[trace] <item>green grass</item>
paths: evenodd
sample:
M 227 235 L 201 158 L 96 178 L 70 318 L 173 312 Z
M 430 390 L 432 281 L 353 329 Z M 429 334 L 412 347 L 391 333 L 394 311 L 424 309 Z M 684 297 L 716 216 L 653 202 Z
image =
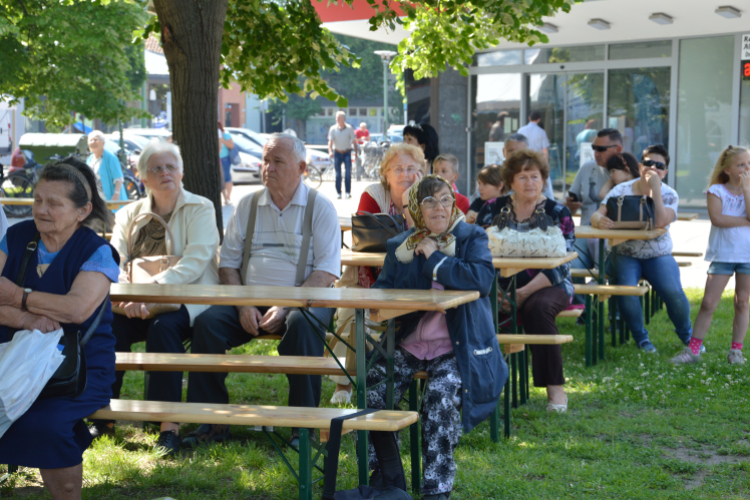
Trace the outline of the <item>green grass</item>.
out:
M 584 368 L 584 331 L 571 319 L 561 320 L 561 332 L 575 335 L 575 343 L 563 346 L 570 412 L 562 415 L 547 414 L 544 390 L 532 388 L 530 403 L 512 411 L 513 436 L 495 445 L 490 439 L 487 421 L 463 437 L 457 451 L 458 473 L 452 499 L 601 498 L 643 499 L 750 498 L 750 400 L 749 366 L 730 366 L 725 361 L 731 338 L 732 291 L 724 296 L 708 336 L 702 364 L 674 368 L 668 361 L 681 347 L 664 310 L 650 324 L 651 339 L 660 351 L 655 355 L 642 354 L 631 344 L 605 350 L 607 359 L 594 368 Z M 168 496 L 178 500 L 219 499 L 291 499 L 297 496 L 295 482 L 262 434 L 233 426 L 233 441 L 186 453 L 176 460 L 159 460 L 150 449 L 157 436 L 136 426 L 118 425 L 116 440 L 101 439 L 85 454 L 83 499 L 151 499 Z M 284 376 L 230 374 L 228 380 L 231 402 L 286 405 L 287 382 Z M 337 488 L 353 488 L 358 480 L 353 436 L 344 436 Z M 31 499 L 49 498 L 34 470 L 26 469 L 15 480 L 15 497 Z M 143 373 L 132 372 L 127 375 L 122 398 L 141 399 Z M 253 342 L 235 351 L 239 353 L 275 354 L 275 343 Z M 687 291 L 695 318 L 703 290 L 693 289 Z M 409 472 L 408 431 L 402 434 L 405 466 Z M 323 401 L 329 400 L 335 385 L 325 378 Z M 319 499 L 321 486 L 316 486 L 314 497 Z

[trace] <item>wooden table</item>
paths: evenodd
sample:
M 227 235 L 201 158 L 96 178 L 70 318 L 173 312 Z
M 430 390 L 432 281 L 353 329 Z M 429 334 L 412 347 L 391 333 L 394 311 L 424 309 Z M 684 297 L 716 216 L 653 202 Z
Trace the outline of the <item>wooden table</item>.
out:
M 414 311 L 437 311 L 441 312 L 478 299 L 480 294 L 476 291 L 436 290 L 394 290 L 261 286 L 189 285 L 123 284 L 111 284 L 110 293 L 112 302 L 127 301 L 153 303 L 170 303 L 270 307 L 275 306 L 298 308 L 311 325 L 316 326 L 314 318 L 307 314 L 306 309 L 318 307 L 355 309 L 355 318 L 357 373 L 356 387 L 358 408 L 366 409 L 366 384 L 367 366 L 365 345 L 368 339 L 365 329 L 365 309 L 375 309 L 391 318 Z M 394 377 L 395 326 L 391 320 L 383 340 L 374 346 L 386 357 L 387 390 L 386 395 L 386 409 L 394 409 L 393 381 Z M 368 473 L 367 435 L 362 431 L 357 444 L 359 462 L 360 484 L 367 484 Z M 416 410 L 416 390 L 411 390 L 410 409 Z M 346 371 L 332 351 L 328 348 L 342 370 Z M 418 436 L 411 435 L 416 447 Z
M 346 231 L 350 231 L 352 228 L 352 220 L 351 216 L 340 216 L 338 217 L 340 226 L 342 233 Z
M 677 221 L 691 221 L 696 219 L 700 216 L 699 215 L 698 213 L 678 212 L 677 217 Z

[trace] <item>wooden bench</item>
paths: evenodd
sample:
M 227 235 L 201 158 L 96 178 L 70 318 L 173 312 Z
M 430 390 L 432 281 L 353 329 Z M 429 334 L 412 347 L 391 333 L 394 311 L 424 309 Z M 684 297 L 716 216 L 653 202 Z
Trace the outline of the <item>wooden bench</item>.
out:
M 677 257 L 691 257 L 698 258 L 703 256 L 703 252 L 684 252 L 680 251 L 674 252 L 673 250 L 672 255 L 672 256 Z
M 272 437 L 273 427 L 299 427 L 299 467 L 297 473 L 288 465 L 293 474 L 299 479 L 299 500 L 312 500 L 313 468 L 323 469 L 316 466 L 317 459 L 325 454 L 323 444 L 319 445 L 311 439 L 309 429 L 329 430 L 331 419 L 353 414 L 359 411 L 350 409 L 312 408 L 242 405 L 223 405 L 199 403 L 175 403 L 152 401 L 111 400 L 110 405 L 92 414 L 89 418 L 134 421 L 178 422 L 238 425 L 262 428 L 280 454 L 282 452 Z M 396 432 L 418 422 L 418 413 L 414 411 L 399 411 L 381 410 L 371 414 L 343 421 L 343 429 L 361 431 L 383 431 Z

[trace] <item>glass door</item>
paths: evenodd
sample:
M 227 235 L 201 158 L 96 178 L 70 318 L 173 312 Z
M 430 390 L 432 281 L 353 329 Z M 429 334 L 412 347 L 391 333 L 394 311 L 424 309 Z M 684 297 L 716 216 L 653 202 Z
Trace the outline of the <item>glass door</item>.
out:
M 541 118 L 539 125 L 546 133 L 550 144 L 548 149 L 550 169 L 550 176 L 556 196 L 563 191 L 564 167 L 563 159 L 564 151 L 564 137 L 565 89 L 566 73 L 546 73 L 542 74 L 526 74 L 528 91 L 526 111 L 529 116 L 535 111 L 541 113 Z M 528 116 L 523 117 L 524 125 L 528 122 Z
M 602 124 L 604 104 L 604 72 L 582 73 L 558 72 L 560 73 L 532 74 L 527 75 L 528 81 L 527 109 L 529 114 L 534 111 L 538 111 L 543 115 L 540 124 L 547 134 L 550 143 L 549 150 L 550 175 L 556 196 L 561 199 L 571 184 L 581 164 L 591 157 L 588 149 L 581 150 L 581 145 L 592 142 Z

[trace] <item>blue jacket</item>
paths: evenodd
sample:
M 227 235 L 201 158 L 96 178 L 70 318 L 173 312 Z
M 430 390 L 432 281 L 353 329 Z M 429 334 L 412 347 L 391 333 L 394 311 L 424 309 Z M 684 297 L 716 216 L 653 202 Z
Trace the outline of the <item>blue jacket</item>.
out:
M 456 239 L 456 252 L 454 257 L 447 257 L 437 271 L 437 281 L 448 290 L 475 290 L 481 292 L 478 300 L 448 310 L 446 317 L 449 333 L 461 375 L 463 387 L 463 427 L 467 433 L 491 414 L 497 403 L 508 376 L 508 370 L 496 338 L 489 295 L 495 273 L 485 231 L 479 227 L 460 222 L 452 233 Z M 428 260 L 422 255 L 416 255 L 413 261 L 408 264 L 400 263 L 395 256 L 395 250 L 414 230 L 410 230 L 387 241 L 387 253 L 383 269 L 373 288 L 390 289 L 431 289 L 433 269 L 446 255 L 439 251 L 434 252 Z M 415 325 L 413 319 L 402 318 L 400 327 L 397 320 L 397 332 L 402 332 L 401 338 Z
M 111 200 L 114 194 L 115 179 L 123 179 L 120 189 L 119 200 L 126 200 L 127 196 L 122 169 L 119 161 L 115 155 L 108 151 L 104 150 L 98 174 L 105 197 L 105 201 Z M 96 157 L 92 154 L 87 159 L 87 165 L 91 166 Z

